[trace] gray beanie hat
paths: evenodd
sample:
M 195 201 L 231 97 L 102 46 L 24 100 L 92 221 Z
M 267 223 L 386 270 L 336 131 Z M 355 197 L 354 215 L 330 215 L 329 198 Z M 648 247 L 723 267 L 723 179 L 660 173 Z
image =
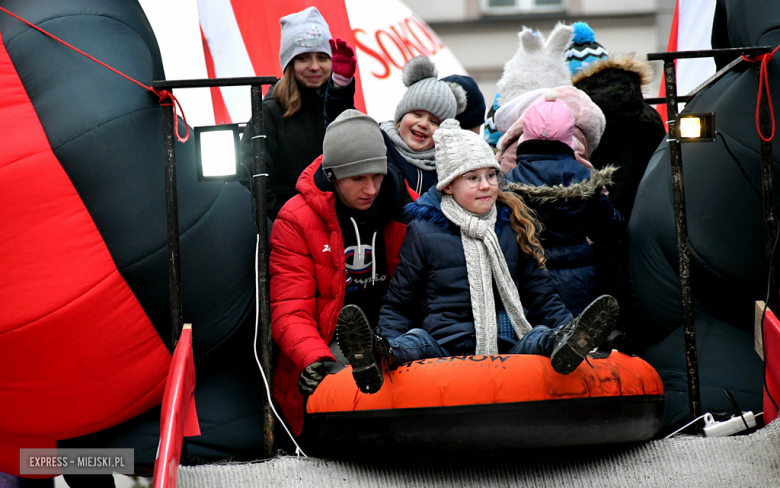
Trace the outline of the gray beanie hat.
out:
M 328 25 L 316 7 L 310 7 L 299 12 L 280 18 L 281 30 L 280 53 L 280 63 L 283 71 L 298 54 L 313 52 L 322 52 L 332 56 L 329 40 L 331 36 Z
M 435 155 L 438 180 L 436 189 L 441 191 L 456 178 L 470 171 L 482 168 L 494 168 L 500 171 L 501 167 L 495 158 L 493 151 L 480 135 L 468 130 L 462 130 L 458 121 L 454 119 L 448 119 L 443 122 L 433 135 L 435 146 Z
M 334 181 L 360 175 L 375 174 L 387 174 L 387 150 L 377 122 L 370 117 L 354 109 L 349 109 L 340 114 L 326 129 L 323 144 L 323 150 L 322 169 L 329 181 Z
M 441 121 L 451 118 L 464 111 L 467 105 L 466 92 L 460 85 L 454 82 L 446 82 L 437 80 L 438 72 L 433 62 L 425 56 L 417 56 L 409 61 L 403 69 L 402 75 L 404 84 L 408 88 L 398 105 L 395 112 L 394 122 L 397 124 L 405 114 L 417 110 L 425 110 L 437 117 Z

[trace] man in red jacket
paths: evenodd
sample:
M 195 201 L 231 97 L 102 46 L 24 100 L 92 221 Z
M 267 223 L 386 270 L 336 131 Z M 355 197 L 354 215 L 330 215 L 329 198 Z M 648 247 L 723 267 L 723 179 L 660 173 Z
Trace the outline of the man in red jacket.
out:
M 338 315 L 345 305 L 358 305 L 372 324 L 376 324 L 389 281 L 398 261 L 399 252 L 405 233 L 405 224 L 393 220 L 403 212 L 403 186 L 395 172 L 387 170 L 386 148 L 377 123 L 369 117 L 355 110 L 346 110 L 328 126 L 323 143 L 323 154 L 302 173 L 296 184 L 297 195 L 287 202 L 279 212 L 271 233 L 270 274 L 272 336 L 281 349 L 274 377 L 274 400 L 281 405 L 285 417 L 295 435 L 300 435 L 303 422 L 304 394 L 311 394 L 325 375 L 340 369 L 331 350 Z

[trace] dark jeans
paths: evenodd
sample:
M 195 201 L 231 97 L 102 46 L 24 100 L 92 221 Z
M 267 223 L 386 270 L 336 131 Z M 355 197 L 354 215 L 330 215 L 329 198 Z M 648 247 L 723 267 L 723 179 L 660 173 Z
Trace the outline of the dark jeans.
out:
M 412 329 L 397 338 L 389 340 L 392 350 L 395 363 L 399 365 L 416 360 L 452 356 L 443 348 L 423 329 Z M 550 357 L 553 347 L 553 335 L 554 329 L 541 325 L 535 327 L 520 339 L 506 354 L 529 354 L 540 355 Z

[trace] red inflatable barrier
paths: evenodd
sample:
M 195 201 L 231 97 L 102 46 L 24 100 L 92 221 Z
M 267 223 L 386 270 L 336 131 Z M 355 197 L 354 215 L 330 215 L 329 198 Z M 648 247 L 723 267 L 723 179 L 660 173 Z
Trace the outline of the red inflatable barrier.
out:
M 19 448 L 54 448 L 58 439 L 82 435 L 124 422 L 160 403 L 171 356 L 119 271 L 85 205 L 53 151 L 34 108 L 2 41 L 0 41 L 0 194 L 0 227 L 6 231 L 0 245 L 0 275 L 0 303 L 4 312 L 0 321 L 0 440 L 0 472 L 19 474 Z
M 776 419 L 778 412 L 776 406 L 776 402 L 780 401 L 780 356 L 777 352 L 780 345 L 780 322 L 771 310 L 767 310 L 763 325 L 764 329 L 764 344 L 766 367 L 766 384 L 764 392 L 764 419 L 767 424 Z

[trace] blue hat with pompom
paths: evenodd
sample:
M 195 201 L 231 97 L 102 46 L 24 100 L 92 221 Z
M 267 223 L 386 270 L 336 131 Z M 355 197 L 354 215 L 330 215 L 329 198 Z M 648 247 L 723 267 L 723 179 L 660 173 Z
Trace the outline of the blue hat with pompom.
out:
M 595 41 L 595 35 L 592 29 L 585 22 L 577 22 L 571 25 L 574 31 L 572 43 L 566 54 L 566 60 L 572 75 L 581 69 L 594 62 L 608 57 L 608 53 L 604 47 Z

